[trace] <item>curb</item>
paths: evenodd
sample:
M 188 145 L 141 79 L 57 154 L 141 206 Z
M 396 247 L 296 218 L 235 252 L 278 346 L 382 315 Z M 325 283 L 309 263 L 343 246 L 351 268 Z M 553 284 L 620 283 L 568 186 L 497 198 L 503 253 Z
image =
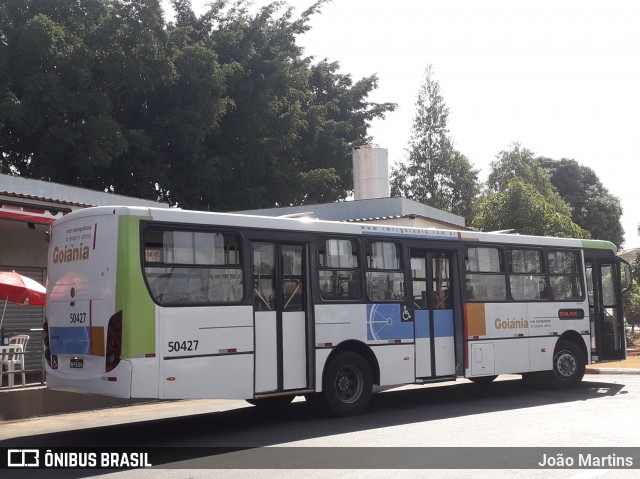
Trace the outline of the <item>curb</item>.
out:
M 640 374 L 640 368 L 586 368 L 585 374 L 628 374 L 635 375 Z

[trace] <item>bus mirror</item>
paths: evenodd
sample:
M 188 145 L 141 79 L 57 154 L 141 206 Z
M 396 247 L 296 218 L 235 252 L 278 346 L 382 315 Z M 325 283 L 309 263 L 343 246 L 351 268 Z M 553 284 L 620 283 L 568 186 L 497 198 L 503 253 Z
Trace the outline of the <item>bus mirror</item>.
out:
M 627 291 L 631 288 L 632 284 L 632 273 L 631 266 L 625 261 L 621 259 L 621 266 L 622 264 L 621 273 L 621 279 L 622 291 L 623 293 Z

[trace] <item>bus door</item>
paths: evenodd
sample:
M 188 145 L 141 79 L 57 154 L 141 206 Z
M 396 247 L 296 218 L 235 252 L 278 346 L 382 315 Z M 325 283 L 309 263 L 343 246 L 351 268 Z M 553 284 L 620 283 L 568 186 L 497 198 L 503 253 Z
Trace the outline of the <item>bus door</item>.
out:
M 456 373 L 455 366 L 454 323 L 451 253 L 435 252 L 412 248 L 410 252 L 413 292 L 410 298 L 411 304 L 409 309 L 413 311 L 415 334 L 415 342 L 416 378 L 424 378 L 450 376 Z
M 252 243 L 255 350 L 255 394 L 262 394 L 307 388 L 308 384 L 308 355 L 307 340 L 309 328 L 307 322 L 307 286 L 306 282 L 307 264 L 306 245 L 257 242 Z
M 618 360 L 626 358 L 626 346 L 624 324 L 621 307 L 622 300 L 619 286 L 619 265 L 616 258 L 601 258 L 590 256 L 585 252 L 585 258 L 587 282 L 587 289 L 589 301 L 589 311 L 591 326 L 591 343 L 592 361 Z

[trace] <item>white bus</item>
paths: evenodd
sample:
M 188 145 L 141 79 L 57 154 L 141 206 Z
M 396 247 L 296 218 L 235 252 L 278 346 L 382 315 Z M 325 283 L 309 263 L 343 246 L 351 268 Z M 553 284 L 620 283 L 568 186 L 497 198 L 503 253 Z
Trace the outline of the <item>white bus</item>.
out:
M 358 414 L 367 407 L 374 385 L 418 384 L 463 378 L 476 382 L 489 382 L 501 374 L 522 374 L 524 378 L 544 379 L 556 388 L 579 383 L 588 363 L 626 358 L 622 305 L 622 265 L 611 242 L 512 235 L 173 210 L 116 206 L 83 209 L 56 221 L 50 232 L 45 340 L 47 387 L 127 398 L 235 398 L 266 407 L 282 407 L 298 395 L 336 415 Z

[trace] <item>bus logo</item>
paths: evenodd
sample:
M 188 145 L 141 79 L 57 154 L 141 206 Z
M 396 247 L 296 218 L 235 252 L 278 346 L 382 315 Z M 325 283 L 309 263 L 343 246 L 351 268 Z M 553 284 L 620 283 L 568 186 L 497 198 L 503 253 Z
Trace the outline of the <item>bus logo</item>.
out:
M 8 449 L 7 454 L 7 463 L 8 467 L 39 467 L 39 449 Z

